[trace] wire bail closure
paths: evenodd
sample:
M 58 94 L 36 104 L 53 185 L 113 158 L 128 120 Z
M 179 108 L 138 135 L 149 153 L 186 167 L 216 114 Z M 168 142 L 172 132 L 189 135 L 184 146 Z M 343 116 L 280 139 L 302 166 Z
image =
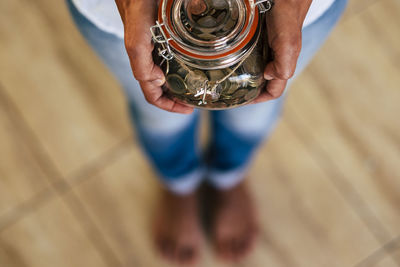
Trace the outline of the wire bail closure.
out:
M 151 26 L 150 29 L 152 36 L 153 41 L 161 45 L 161 49 L 159 48 L 158 54 L 163 58 L 168 61 L 173 59 L 175 57 L 173 52 L 169 43 L 169 41 L 173 40 L 172 37 L 168 38 L 162 27 L 165 26 L 164 22 L 160 23 L 157 19 L 156 24 L 156 25 Z M 258 7 L 261 14 L 268 12 L 272 7 L 274 5 L 274 1 L 272 0 L 258 0 L 253 4 Z
M 173 39 L 171 38 L 167 38 L 166 34 L 162 28 L 163 25 L 164 27 L 164 23 L 160 24 L 157 19 L 156 24 L 156 25 L 151 26 L 150 29 L 152 36 L 153 41 L 161 45 L 162 49 L 159 49 L 158 54 L 166 60 L 168 61 L 173 59 L 174 55 L 169 44 L 169 41 Z
M 257 0 L 255 3 L 255 5 L 258 5 L 259 9 L 261 14 L 268 12 L 270 9 L 271 11 L 271 9 L 274 4 L 273 0 Z

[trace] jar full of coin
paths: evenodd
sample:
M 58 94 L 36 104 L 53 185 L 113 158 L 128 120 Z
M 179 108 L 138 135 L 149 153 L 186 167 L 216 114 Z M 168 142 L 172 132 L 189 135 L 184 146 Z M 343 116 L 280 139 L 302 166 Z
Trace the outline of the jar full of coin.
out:
M 156 24 L 150 28 L 155 46 L 153 57 L 156 64 L 160 66 L 166 76 L 166 82 L 163 88 L 165 94 L 171 98 L 192 106 L 208 109 L 227 109 L 247 104 L 256 98 L 265 84 L 263 77 L 263 69 L 268 58 L 268 47 L 265 38 L 263 13 L 267 12 L 272 6 L 272 0 L 160 0 Z

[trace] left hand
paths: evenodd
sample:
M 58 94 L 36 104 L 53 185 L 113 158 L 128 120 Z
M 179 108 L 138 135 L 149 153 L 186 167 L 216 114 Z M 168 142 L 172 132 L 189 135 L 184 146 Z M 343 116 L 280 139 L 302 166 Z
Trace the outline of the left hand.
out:
M 282 95 L 286 86 L 287 82 L 294 74 L 298 57 L 300 53 L 301 47 L 302 26 L 312 0 L 275 0 L 275 3 L 271 10 L 267 12 L 266 18 L 267 28 L 268 44 L 272 51 L 273 61 L 268 62 L 264 70 L 264 77 L 267 81 L 266 87 L 256 99 L 251 103 L 258 103 L 278 98 Z

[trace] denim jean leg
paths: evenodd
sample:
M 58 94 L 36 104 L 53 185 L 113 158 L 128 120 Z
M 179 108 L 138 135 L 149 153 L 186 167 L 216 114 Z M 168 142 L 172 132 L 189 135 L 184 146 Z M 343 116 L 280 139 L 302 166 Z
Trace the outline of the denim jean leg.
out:
M 209 147 L 208 160 L 208 173 L 207 177 L 208 181 L 216 187 L 222 189 L 227 189 L 232 187 L 239 183 L 246 175 L 252 157 L 259 146 L 270 134 L 279 118 L 284 101 L 286 95 L 282 95 L 279 99 L 229 110 L 216 111 L 212 112 L 212 140 Z M 346 6 L 347 0 L 336 0 L 326 12 L 314 22 L 303 29 L 302 40 L 302 50 L 299 57 L 294 78 L 289 81 L 289 85 L 293 80 L 308 64 L 327 38 L 341 16 Z
M 268 102 L 245 106 L 228 110 L 213 111 L 211 114 L 211 121 L 212 137 L 207 154 L 208 170 L 207 179 L 211 184 L 220 189 L 227 189 L 232 187 L 239 183 L 245 176 L 254 153 L 264 139 L 273 130 L 281 111 L 284 97 Z
M 103 31 L 98 28 L 79 12 L 70 0 L 67 0 L 67 4 L 70 10 L 72 16 L 78 28 L 84 37 L 119 81 L 125 93 L 134 127 L 136 131 L 139 142 L 161 181 L 168 189 L 178 194 L 184 194 L 193 192 L 204 177 L 204 168 L 201 163 L 200 155 L 196 141 L 197 139 L 197 125 L 199 112 L 197 111 L 189 115 L 178 114 L 164 111 L 148 103 L 144 97 L 139 84 L 133 77 L 128 57 L 125 48 L 123 39 Z

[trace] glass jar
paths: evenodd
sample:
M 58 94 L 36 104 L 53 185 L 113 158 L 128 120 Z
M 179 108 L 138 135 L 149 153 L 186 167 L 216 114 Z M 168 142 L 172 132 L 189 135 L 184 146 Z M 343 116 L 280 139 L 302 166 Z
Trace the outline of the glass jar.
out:
M 263 13 L 269 10 L 273 3 L 269 0 L 261 0 L 257 1 L 249 0 L 159 0 L 158 20 L 155 25 L 150 28 L 155 46 L 153 54 L 155 64 L 159 65 L 165 74 L 166 82 L 163 88 L 166 95 L 171 98 L 192 106 L 208 109 L 225 109 L 247 104 L 257 97 L 265 83 L 263 76 L 263 69 L 268 58 L 268 47 L 265 39 L 267 34 L 261 34 L 264 28 Z

